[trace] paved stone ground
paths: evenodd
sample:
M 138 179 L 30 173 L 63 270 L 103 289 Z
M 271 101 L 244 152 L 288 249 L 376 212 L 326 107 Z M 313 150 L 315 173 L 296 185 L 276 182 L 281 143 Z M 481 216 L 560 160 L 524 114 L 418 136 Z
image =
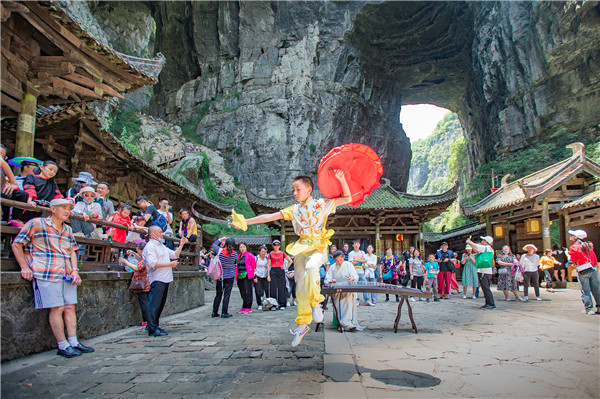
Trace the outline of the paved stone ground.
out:
M 326 311 L 326 327 L 324 332 L 310 332 L 298 348 L 291 348 L 289 330 L 295 316 L 295 308 L 274 312 L 255 312 L 249 315 L 235 315 L 230 319 L 211 319 L 209 306 L 166 318 L 162 325 L 171 334 L 163 338 L 150 338 L 138 328 L 127 329 L 88 341 L 98 351 L 73 359 L 63 359 L 50 352 L 2 365 L 2 398 L 59 397 L 86 398 L 109 397 L 114 398 L 151 397 L 170 398 L 322 397 L 326 398 L 445 397 L 577 398 L 600 397 L 598 370 L 600 366 L 600 316 L 579 314 L 582 307 L 578 291 L 562 290 L 554 294 L 543 293 L 544 302 L 503 302 L 495 291 L 498 310 L 481 311 L 482 300 L 464 300 L 457 296 L 439 303 L 413 302 L 418 334 L 412 333 L 405 308 L 398 333 L 394 334 L 392 329 L 397 303 L 380 301 L 375 307 L 359 307 L 359 321 L 368 328 L 363 332 L 341 334 L 331 327 L 331 310 Z M 231 310 L 237 310 L 241 304 L 238 291 L 233 291 Z M 214 296 L 208 291 L 207 300 Z
M 341 334 L 332 330 L 326 331 L 325 375 L 330 378 L 323 385 L 324 397 L 371 398 L 404 397 L 471 397 L 549 398 L 553 397 L 574 398 L 600 398 L 599 368 L 600 364 L 600 316 L 579 314 L 583 307 L 579 292 L 575 290 L 561 290 L 553 294 L 542 292 L 543 301 L 505 302 L 503 294 L 494 291 L 497 309 L 490 311 L 480 310 L 483 300 L 462 299 L 462 295 L 435 303 L 413 302 L 414 317 L 419 330 L 418 334 L 412 333 L 407 313 L 404 307 L 398 334 L 394 334 L 392 328 L 397 302 L 379 302 L 374 308 L 359 307 L 359 322 L 368 328 L 362 332 Z

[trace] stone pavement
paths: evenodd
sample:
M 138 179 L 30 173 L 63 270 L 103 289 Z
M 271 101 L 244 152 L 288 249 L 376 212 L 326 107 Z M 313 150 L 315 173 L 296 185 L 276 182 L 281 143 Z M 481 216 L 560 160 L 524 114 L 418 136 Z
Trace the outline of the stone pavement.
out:
M 542 293 L 543 302 L 504 302 L 495 291 L 498 310 L 486 311 L 479 309 L 484 300 L 464 300 L 456 295 L 449 300 L 436 303 L 415 302 L 413 310 L 419 333 L 413 333 L 404 307 L 398 333 L 394 335 L 392 327 L 397 305 L 393 298 L 386 303 L 383 296 L 375 307 L 359 307 L 359 320 L 366 328 L 363 332 L 341 334 L 331 327 L 331 307 L 326 313 L 326 330 L 314 333 L 314 326 L 298 348 L 291 348 L 289 329 L 294 324 L 295 308 L 274 312 L 255 312 L 248 315 L 235 315 L 231 319 L 210 318 L 210 307 L 206 306 L 163 319 L 163 326 L 170 334 L 162 338 L 147 337 L 140 328 L 131 328 L 87 341 L 96 348 L 96 352 L 73 359 L 60 358 L 52 351 L 2 365 L 2 398 L 103 398 L 158 397 L 162 398 L 280 398 L 313 396 L 326 398 L 445 397 L 537 397 L 598 398 L 600 394 L 598 371 L 600 364 L 600 316 L 579 314 L 582 306 L 578 290 L 562 290 L 554 294 Z M 236 311 L 241 303 L 238 292 L 233 290 L 231 310 Z M 207 303 L 213 298 L 213 292 L 207 292 Z

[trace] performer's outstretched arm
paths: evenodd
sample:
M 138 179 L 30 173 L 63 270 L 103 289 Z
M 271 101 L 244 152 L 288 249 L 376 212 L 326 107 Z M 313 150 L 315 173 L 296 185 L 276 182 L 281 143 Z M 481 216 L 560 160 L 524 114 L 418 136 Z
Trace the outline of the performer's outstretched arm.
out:
M 283 219 L 283 216 L 281 212 L 274 212 L 276 213 L 267 214 L 263 214 L 253 217 L 249 219 L 246 219 L 246 224 L 249 225 L 255 224 L 266 223 L 281 219 Z
M 333 172 L 335 172 L 335 177 L 340 181 L 342 188 L 343 192 L 341 197 L 336 198 L 335 201 L 336 207 L 339 206 L 344 205 L 352 201 L 352 195 L 345 176 L 344 171 L 337 169 Z

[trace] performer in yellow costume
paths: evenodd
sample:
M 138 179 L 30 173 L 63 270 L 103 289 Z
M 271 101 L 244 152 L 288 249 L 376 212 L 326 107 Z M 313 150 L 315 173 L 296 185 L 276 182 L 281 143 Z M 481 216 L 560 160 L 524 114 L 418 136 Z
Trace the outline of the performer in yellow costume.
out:
M 320 304 L 324 299 L 320 289 L 319 267 L 327 258 L 327 249 L 330 244 L 329 238 L 333 235 L 334 231 L 325 227 L 328 215 L 335 212 L 336 207 L 349 203 L 352 199 L 350 190 L 342 170 L 335 170 L 335 178 L 340 181 L 343 193 L 341 197 L 332 199 L 325 198 L 314 200 L 311 196 L 313 189 L 313 183 L 311 178 L 307 176 L 299 176 L 294 178 L 292 186 L 294 196 L 298 203 L 275 213 L 261 215 L 245 220 L 235 213 L 233 220 L 233 227 L 245 230 L 246 225 L 265 223 L 282 219 L 291 220 L 296 234 L 301 238 L 286 247 L 286 252 L 294 257 L 297 306 L 296 330 L 291 332 L 294 336 L 292 346 L 297 346 L 310 329 L 308 325 L 313 320 L 318 323 L 323 321 L 323 312 Z

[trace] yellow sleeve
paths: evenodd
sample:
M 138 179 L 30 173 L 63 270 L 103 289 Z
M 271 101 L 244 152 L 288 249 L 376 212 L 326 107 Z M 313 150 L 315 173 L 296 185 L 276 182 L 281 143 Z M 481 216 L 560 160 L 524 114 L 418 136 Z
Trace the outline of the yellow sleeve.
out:
M 286 220 L 291 220 L 293 216 L 293 213 L 295 205 L 292 205 L 280 211 L 283 216 L 283 219 Z

